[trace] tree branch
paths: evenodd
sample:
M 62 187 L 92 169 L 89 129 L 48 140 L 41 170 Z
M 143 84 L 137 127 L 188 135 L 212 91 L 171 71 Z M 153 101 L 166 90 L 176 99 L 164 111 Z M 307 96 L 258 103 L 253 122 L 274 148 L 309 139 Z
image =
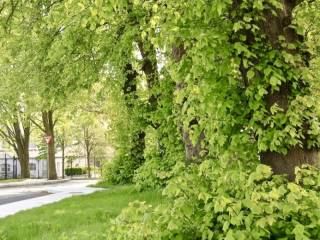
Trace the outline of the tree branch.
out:
M 30 119 L 31 122 L 43 132 L 45 133 L 46 132 L 44 128 L 42 126 L 32 119 Z

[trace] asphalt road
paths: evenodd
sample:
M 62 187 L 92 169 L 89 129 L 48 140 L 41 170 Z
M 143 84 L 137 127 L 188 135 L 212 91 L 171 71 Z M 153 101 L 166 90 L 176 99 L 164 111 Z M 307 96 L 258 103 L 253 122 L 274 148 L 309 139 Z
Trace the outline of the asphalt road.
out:
M 12 194 L 1 196 L 0 197 L 0 205 L 2 205 L 14 202 L 25 200 L 27 199 L 39 197 L 49 195 L 50 193 L 46 191 L 40 191 L 38 192 L 28 192 L 22 193 Z
M 89 194 L 102 189 L 88 187 L 88 185 L 96 184 L 97 180 L 73 180 L 66 182 L 57 184 L 37 186 L 26 186 L 22 187 L 6 188 L 0 189 L 0 218 L 17 213 L 17 212 L 37 207 L 62 200 L 62 199 L 76 195 L 80 195 Z

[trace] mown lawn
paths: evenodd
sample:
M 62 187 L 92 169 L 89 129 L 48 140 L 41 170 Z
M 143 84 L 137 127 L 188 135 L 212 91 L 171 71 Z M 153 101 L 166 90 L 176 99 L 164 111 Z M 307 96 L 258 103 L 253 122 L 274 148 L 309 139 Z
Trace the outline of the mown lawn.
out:
M 83 239 L 87 240 L 106 239 L 106 234 L 110 225 L 110 220 L 118 215 L 121 211 L 121 209 L 127 206 L 129 202 L 136 200 L 145 201 L 153 205 L 159 204 L 163 200 L 160 193 L 152 191 L 144 192 L 138 192 L 134 190 L 133 186 L 115 186 L 108 190 L 103 191 L 84 196 L 78 196 L 63 200 L 63 201 L 38 208 L 22 212 L 6 218 L 0 219 L 0 240 L 53 240 L 79 240 Z
M 26 179 L 0 179 L 0 183 L 4 183 L 15 182 L 19 182 L 24 180 Z

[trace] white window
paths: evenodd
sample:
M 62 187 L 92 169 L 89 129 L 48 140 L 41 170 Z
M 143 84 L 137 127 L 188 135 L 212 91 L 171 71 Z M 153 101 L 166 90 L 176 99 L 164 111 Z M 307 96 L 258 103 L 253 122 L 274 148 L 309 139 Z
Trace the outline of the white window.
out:
M 1 164 L 0 166 L 1 172 L 5 172 L 5 164 Z M 7 164 L 7 172 L 10 172 L 11 171 L 11 167 L 10 164 Z
M 29 170 L 31 171 L 35 171 L 36 169 L 36 164 L 34 163 L 29 163 Z

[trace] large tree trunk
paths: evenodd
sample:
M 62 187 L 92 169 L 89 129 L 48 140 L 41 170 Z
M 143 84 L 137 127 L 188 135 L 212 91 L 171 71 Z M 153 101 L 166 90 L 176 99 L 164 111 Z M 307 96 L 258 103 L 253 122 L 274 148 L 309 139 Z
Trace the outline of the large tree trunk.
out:
M 309 126 L 305 126 L 305 138 L 303 142 L 303 147 L 295 146 L 288 150 L 288 153 L 285 155 L 274 152 L 268 151 L 261 154 L 261 161 L 265 164 L 270 165 L 275 173 L 283 174 L 287 174 L 291 180 L 294 179 L 294 168 L 303 164 L 315 164 L 318 160 L 318 149 L 308 149 L 306 140 L 308 139 L 307 132 L 309 130 Z M 262 28 L 274 48 L 280 47 L 279 36 L 284 36 L 287 43 L 300 43 L 305 39 L 300 35 L 290 26 L 292 23 L 292 14 L 294 9 L 300 1 L 294 0 L 283 0 L 283 9 L 277 11 L 278 15 L 274 15 L 269 11 L 265 12 L 266 21 L 262 23 Z M 269 92 L 266 98 L 266 106 L 270 109 L 273 104 L 276 104 L 286 111 L 288 108 L 290 91 L 290 87 L 289 83 L 283 83 L 278 92 Z M 304 54 L 301 49 L 294 50 L 284 49 L 293 55 L 300 55 Z M 303 64 L 308 64 L 307 62 Z
M 23 153 L 21 156 L 19 153 L 18 157 L 21 169 L 21 178 L 30 178 L 29 163 L 30 162 L 25 161 L 27 160 L 22 158 L 24 158 Z
M 30 178 L 29 161 L 29 151 L 24 149 L 19 148 L 16 152 L 17 154 L 21 169 L 21 178 Z
M 55 145 L 54 130 L 53 111 L 54 110 L 47 110 L 49 111 L 44 111 L 42 112 L 42 116 L 43 124 L 46 136 L 51 137 L 50 141 L 47 143 L 48 147 L 48 178 L 49 180 L 53 180 L 57 179 L 56 167 L 55 158 Z
M 138 98 L 137 91 L 137 84 L 136 79 L 138 75 L 138 73 L 134 70 L 132 65 L 130 64 L 126 64 L 125 69 L 126 78 L 124 83 L 123 90 L 125 97 L 126 106 L 127 106 L 129 112 L 134 110 L 135 105 L 134 104 L 134 100 L 135 102 Z M 130 154 L 131 158 L 135 159 L 136 166 L 139 167 L 144 161 L 145 138 L 145 133 L 143 129 L 138 129 L 137 131 L 133 133 L 132 138 L 131 140 L 133 144 L 130 150 Z
M 282 0 L 282 9 L 272 9 L 277 13 L 275 14 L 269 9 L 263 10 L 262 14 L 265 19 L 264 21 L 257 22 L 262 34 L 266 36 L 266 45 L 270 45 L 275 51 L 282 50 L 292 55 L 301 57 L 304 61 L 298 63 L 303 67 L 308 66 L 308 57 L 309 53 L 307 53 L 299 47 L 292 49 L 287 48 L 280 42 L 279 37 L 283 37 L 285 42 L 289 44 L 291 43 L 299 45 L 304 41 L 304 37 L 298 34 L 292 26 L 293 24 L 293 10 L 302 0 Z M 287 174 L 290 180 L 294 179 L 294 168 L 303 164 L 315 164 L 318 160 L 318 149 L 308 149 L 307 147 L 308 131 L 310 127 L 305 123 L 303 127 L 304 137 L 302 140 L 302 145 L 289 147 L 287 154 L 283 154 L 268 150 L 260 153 L 261 162 L 272 167 L 273 171 L 278 174 Z M 291 81 L 281 82 L 278 92 L 269 88 L 265 100 L 266 107 L 270 114 L 270 110 L 273 105 L 276 104 L 286 113 L 293 95 L 292 91 L 293 87 Z M 247 30 L 240 33 L 246 35 L 246 43 L 249 47 L 254 43 L 255 39 L 251 31 Z M 246 77 L 247 71 L 242 64 L 239 68 L 246 86 L 249 84 Z M 242 0 L 234 0 L 234 8 L 238 8 L 242 2 Z M 308 84 L 301 84 L 301 90 L 308 90 Z M 257 75 L 263 76 L 264 72 L 256 72 Z M 256 59 L 257 64 L 260 59 Z M 292 68 L 296 68 L 298 66 L 292 66 Z M 272 126 L 267 126 L 268 128 Z
M 274 173 L 279 174 L 287 174 L 290 180 L 294 180 L 294 173 L 295 167 L 300 166 L 303 164 L 308 164 L 313 165 L 317 163 L 319 155 L 319 151 L 314 149 L 307 149 L 296 146 L 288 150 L 290 151 L 285 155 L 279 153 L 271 152 L 265 152 L 261 154 L 261 162 L 272 167 Z
M 20 163 L 21 171 L 21 177 L 24 178 L 30 178 L 29 163 L 29 149 L 30 129 L 30 125 L 31 124 L 27 123 L 27 126 L 23 127 L 22 123 L 20 126 L 19 120 L 13 124 L 15 143 L 15 151 L 17 154 Z

